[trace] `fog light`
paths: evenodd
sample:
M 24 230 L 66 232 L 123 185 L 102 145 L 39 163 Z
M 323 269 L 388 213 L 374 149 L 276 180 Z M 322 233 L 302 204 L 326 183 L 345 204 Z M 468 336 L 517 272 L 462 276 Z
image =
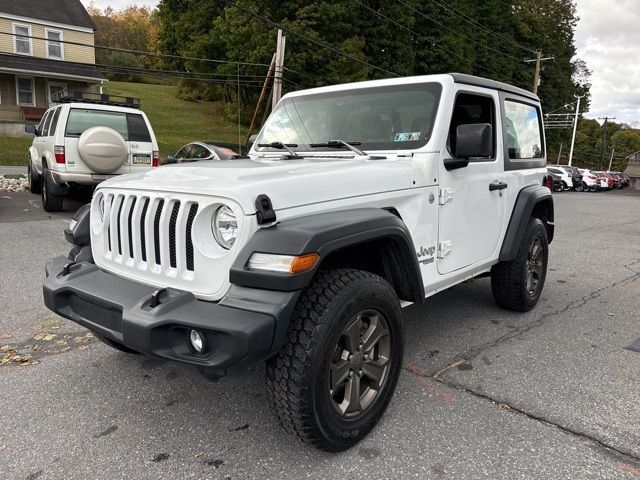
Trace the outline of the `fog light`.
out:
M 189 338 L 191 345 L 193 349 L 196 353 L 202 353 L 204 350 L 204 339 L 201 333 L 195 330 L 190 330 L 189 334 Z

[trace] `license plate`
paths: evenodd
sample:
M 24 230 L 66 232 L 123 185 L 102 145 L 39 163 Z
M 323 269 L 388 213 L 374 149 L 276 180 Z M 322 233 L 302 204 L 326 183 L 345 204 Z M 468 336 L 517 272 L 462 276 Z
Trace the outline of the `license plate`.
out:
M 133 155 L 133 159 L 132 163 L 135 164 L 151 164 L 151 155 Z

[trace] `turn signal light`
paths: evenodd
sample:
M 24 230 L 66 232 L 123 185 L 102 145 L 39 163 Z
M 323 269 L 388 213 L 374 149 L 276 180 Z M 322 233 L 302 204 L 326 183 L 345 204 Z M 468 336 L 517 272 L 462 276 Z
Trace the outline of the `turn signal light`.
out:
M 260 253 L 254 253 L 248 263 L 249 270 L 260 270 L 296 274 L 305 272 L 313 269 L 318 262 L 320 257 L 317 253 L 313 253 L 297 256 L 284 255 Z
M 310 270 L 314 268 L 319 259 L 319 255 L 316 253 L 309 254 L 295 257 L 290 267 L 290 273 L 294 274 L 298 273 L 302 273 Z
M 63 146 L 54 146 L 54 150 L 55 160 L 57 164 L 65 164 L 65 147 Z

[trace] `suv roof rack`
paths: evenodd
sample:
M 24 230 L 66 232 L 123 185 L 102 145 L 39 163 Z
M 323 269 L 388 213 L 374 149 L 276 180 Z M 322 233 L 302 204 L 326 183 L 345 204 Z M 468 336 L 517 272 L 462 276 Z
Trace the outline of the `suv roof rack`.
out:
M 104 105 L 124 107 L 135 108 L 140 108 L 140 98 L 105 94 L 98 94 L 80 91 L 76 91 L 71 95 L 59 96 L 54 99 L 54 103 L 83 103 Z

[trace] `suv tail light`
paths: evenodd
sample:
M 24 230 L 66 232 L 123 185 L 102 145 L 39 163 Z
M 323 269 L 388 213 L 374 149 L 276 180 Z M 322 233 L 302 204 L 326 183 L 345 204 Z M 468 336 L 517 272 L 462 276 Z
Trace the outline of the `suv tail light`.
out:
M 54 146 L 54 150 L 55 160 L 57 164 L 65 164 L 65 147 L 63 146 Z
M 153 151 L 152 154 L 152 167 L 158 167 L 159 165 L 159 152 L 157 151 Z

